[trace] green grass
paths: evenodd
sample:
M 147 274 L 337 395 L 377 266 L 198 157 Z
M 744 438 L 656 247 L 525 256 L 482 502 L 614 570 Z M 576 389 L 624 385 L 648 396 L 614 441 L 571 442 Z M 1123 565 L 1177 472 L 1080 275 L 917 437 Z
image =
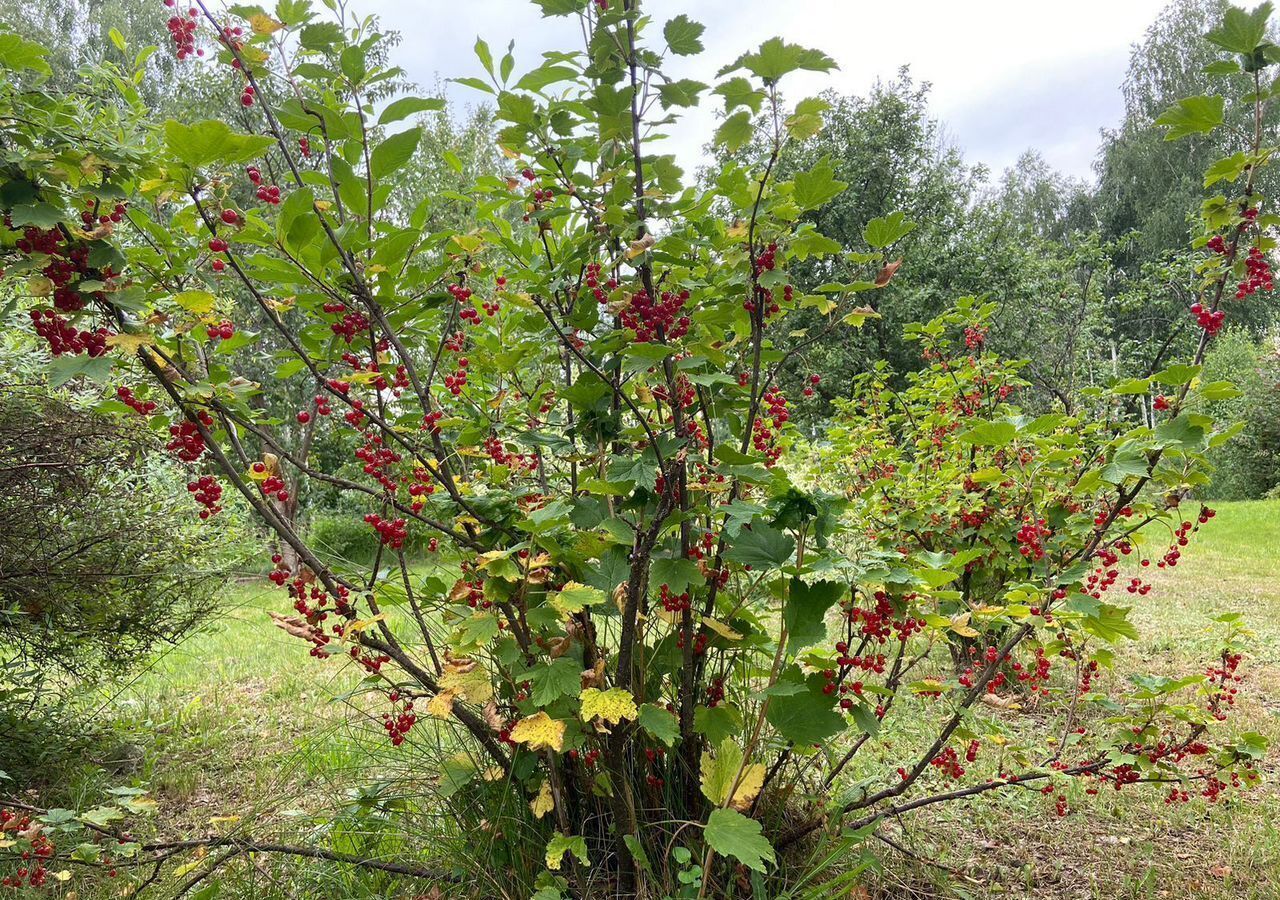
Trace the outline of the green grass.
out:
M 1158 790 L 1110 791 L 1077 806 L 1072 815 L 1058 820 L 1041 796 L 1020 792 L 969 804 L 933 807 L 929 814 L 903 820 L 893 837 L 918 855 L 936 860 L 956 871 L 947 873 L 888 851 L 877 886 L 889 897 L 1027 897 L 1084 900 L 1171 898 L 1265 900 L 1280 897 L 1280 797 L 1274 750 L 1262 768 L 1268 780 L 1256 790 L 1229 793 L 1214 806 L 1198 800 L 1167 806 Z M 1132 604 L 1141 639 L 1122 645 L 1113 679 L 1135 672 L 1194 673 L 1213 657 L 1221 629 L 1210 617 L 1228 611 L 1241 612 L 1254 635 L 1244 664 L 1246 676 L 1231 727 L 1260 732 L 1280 747 L 1280 501 L 1222 503 L 1216 516 L 1196 535 L 1175 570 L 1147 570 L 1154 590 L 1137 598 L 1117 593 Z
M 284 607 L 279 589 L 254 583 L 230 587 L 217 617 L 115 692 L 99 697 L 100 719 L 138 761 L 135 767 L 87 767 L 78 777 L 50 787 L 58 804 L 93 805 L 112 784 L 142 784 L 159 804 L 156 825 L 169 836 L 205 832 L 216 817 L 239 816 L 258 833 L 314 840 L 355 788 L 384 779 L 426 796 L 432 785 L 413 765 L 429 770 L 430 746 L 393 754 L 358 692 L 359 675 L 340 662 L 310 659 L 303 644 L 272 625 L 267 612 Z M 917 855 L 939 861 L 948 872 L 876 844 L 884 865 L 868 887 L 874 897 L 1031 897 L 1070 900 L 1089 898 L 1249 898 L 1280 898 L 1280 802 L 1272 759 L 1267 762 L 1268 783 L 1251 792 L 1234 793 L 1212 808 L 1199 801 L 1166 807 L 1157 791 L 1137 789 L 1080 802 L 1071 816 L 1058 820 L 1040 795 L 1024 792 L 931 808 L 888 826 L 885 833 Z M 1209 616 L 1238 610 L 1255 633 L 1235 725 L 1280 739 L 1280 502 L 1226 503 L 1192 543 L 1177 570 L 1151 573 L 1156 589 L 1133 603 L 1142 638 L 1123 647 L 1113 679 L 1137 671 L 1195 672 L 1213 655 L 1216 635 Z M 293 861 L 236 868 L 234 896 L 401 896 L 389 882 L 347 877 L 329 868 Z M 379 841 L 382 852 L 395 856 L 404 837 L 385 838 L 367 819 L 346 828 L 344 840 Z M 895 758 L 892 748 L 866 756 L 872 771 Z M 80 898 L 115 896 L 81 883 Z

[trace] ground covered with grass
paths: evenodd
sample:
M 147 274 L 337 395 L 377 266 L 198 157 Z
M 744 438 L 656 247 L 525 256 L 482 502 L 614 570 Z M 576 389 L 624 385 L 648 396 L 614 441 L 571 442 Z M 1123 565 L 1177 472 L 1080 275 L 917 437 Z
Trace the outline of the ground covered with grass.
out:
M 264 582 L 249 578 L 228 587 L 217 619 L 159 658 L 128 683 L 92 698 L 91 710 L 102 734 L 85 763 L 48 786 L 47 804 L 83 808 L 97 803 L 105 790 L 123 785 L 145 787 L 156 802 L 155 820 L 165 834 L 184 835 L 243 829 L 375 856 L 424 858 L 422 834 L 444 835 L 428 848 L 443 858 L 464 848 L 468 837 L 447 821 L 421 819 L 405 832 L 406 811 L 434 788 L 429 775 L 435 768 L 413 762 L 449 752 L 446 735 L 435 745 L 390 749 L 353 667 L 311 659 L 300 642 L 271 625 L 268 612 L 282 608 L 282 594 Z M 1134 789 L 1080 801 L 1064 819 L 1050 814 L 1046 798 L 1027 790 L 931 808 L 886 826 L 867 846 L 878 861 L 851 897 L 1227 898 L 1280 898 L 1280 801 L 1273 756 L 1264 767 L 1269 780 L 1256 790 L 1226 793 L 1221 801 L 1167 805 L 1158 789 Z M 1254 634 L 1235 722 L 1280 744 L 1280 502 L 1224 504 L 1174 571 L 1153 572 L 1154 591 L 1134 600 L 1142 639 L 1124 644 L 1110 679 L 1141 671 L 1184 673 L 1200 669 L 1212 658 L 1220 628 L 1210 618 L 1224 611 L 1242 612 Z M 228 868 L 219 896 L 414 896 L 420 885 L 303 861 L 257 861 Z M 880 758 L 867 757 L 868 772 L 884 765 L 895 751 L 889 740 Z M 1037 728 L 1035 709 L 1004 712 Z M 79 898 L 93 897 L 95 888 L 81 884 Z

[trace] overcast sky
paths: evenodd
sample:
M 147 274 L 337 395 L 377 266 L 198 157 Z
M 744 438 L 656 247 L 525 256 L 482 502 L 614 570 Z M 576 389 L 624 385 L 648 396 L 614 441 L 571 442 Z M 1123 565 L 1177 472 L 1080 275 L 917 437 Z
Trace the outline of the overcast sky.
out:
M 901 65 L 910 65 L 914 78 L 932 83 L 932 110 L 971 162 L 984 162 L 998 173 L 1028 148 L 1039 148 L 1051 165 L 1075 177 L 1090 178 L 1100 129 L 1116 125 L 1123 111 L 1119 90 L 1130 50 L 1164 5 L 1165 0 L 750 0 L 647 0 L 644 8 L 659 24 L 682 11 L 706 26 L 703 55 L 677 60 L 670 73 L 711 83 L 718 68 L 772 35 L 822 50 L 835 59 L 841 68 L 828 76 L 800 72 L 783 80 L 784 93 L 794 100 L 832 86 L 845 93 L 864 93 L 877 78 L 891 78 Z M 576 18 L 543 18 L 530 0 L 351 0 L 351 9 L 380 14 L 385 26 L 399 30 L 404 39 L 394 58 L 425 89 L 441 78 L 483 74 L 472 50 L 476 36 L 483 36 L 498 57 L 511 39 L 515 39 L 516 75 L 537 65 L 544 49 L 580 49 L 581 39 Z M 670 148 L 687 168 L 698 162 L 698 150 L 715 127 L 710 110 L 719 97 L 674 132 Z M 451 84 L 447 94 L 454 103 L 480 103 L 482 94 Z

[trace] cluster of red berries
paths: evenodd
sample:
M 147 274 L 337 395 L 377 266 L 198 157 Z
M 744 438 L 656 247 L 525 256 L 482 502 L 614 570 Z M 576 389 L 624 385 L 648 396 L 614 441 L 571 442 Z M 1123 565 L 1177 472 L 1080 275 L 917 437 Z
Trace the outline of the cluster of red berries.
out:
M 186 419 L 168 429 L 172 439 L 166 444 L 166 449 L 176 455 L 179 460 L 190 463 L 200 459 L 206 448 L 205 441 L 195 421 Z M 197 421 L 206 428 L 213 428 L 214 421 L 207 411 L 201 410 L 197 412 Z
M 331 331 L 336 335 L 343 338 L 346 343 L 350 344 L 354 338 L 368 330 L 370 324 L 368 319 L 361 313 L 354 311 L 347 311 L 339 322 L 331 324 Z M 326 305 L 325 310 L 330 312 L 330 306 Z M 332 306 L 341 306 L 339 303 Z M 346 307 L 341 307 L 343 311 Z
M 468 380 L 467 368 L 469 365 L 469 361 L 466 357 L 458 358 L 457 364 L 457 368 L 454 373 L 447 375 L 444 379 L 444 384 L 453 396 L 459 396 L 466 385 Z
M 664 778 L 657 774 L 665 756 L 665 750 L 661 747 L 655 748 L 646 748 L 644 752 L 646 760 L 651 768 L 651 773 L 646 776 L 646 782 L 649 787 L 654 788 L 661 788 L 665 782 Z
M 815 388 L 821 381 L 821 377 L 817 374 L 811 374 L 808 379 L 808 383 L 802 392 L 804 397 L 812 397 L 815 393 Z
M 1015 535 L 1015 539 L 1019 546 L 1019 551 L 1022 556 L 1038 560 L 1042 559 L 1045 554 L 1043 539 L 1052 534 L 1052 530 L 1046 527 L 1045 519 L 1034 519 L 1026 517 L 1023 524 Z
M 602 289 L 600 281 L 601 269 L 600 263 L 592 263 L 587 265 L 584 275 L 585 284 L 599 304 L 603 305 L 608 302 L 608 292 L 615 290 L 619 284 L 615 279 L 609 278 Z
M 260 489 L 263 495 L 269 498 L 273 498 L 282 503 L 287 503 L 291 497 L 283 479 L 277 475 L 269 475 L 260 483 Z M 255 472 L 265 471 L 264 463 L 257 462 L 252 465 Z
M 986 327 L 970 326 L 965 328 L 964 333 L 964 338 L 966 346 L 969 350 L 980 350 L 983 346 L 987 337 L 988 330 Z
M 78 330 L 54 311 L 31 310 L 30 315 L 36 334 L 47 341 L 51 355 L 74 354 L 86 354 L 91 357 L 103 356 L 107 351 L 106 339 L 112 334 L 105 328 L 100 328 L 93 331 Z
M 299 144 L 299 150 L 304 158 L 310 158 L 312 152 L 308 137 L 301 137 L 298 142 Z
M 15 843 L 9 834 L 26 842 L 30 848 L 19 851 L 20 863 L 13 873 L 0 878 L 0 886 L 18 891 L 25 886 L 40 888 L 45 885 L 48 875 L 46 862 L 54 856 L 56 851 L 55 845 L 41 829 L 41 824 L 33 822 L 29 816 L 10 808 L 0 808 L 0 836 L 4 836 L 8 844 Z
M 86 209 L 81 212 L 81 220 L 86 227 L 96 224 L 105 225 L 109 223 L 117 224 L 123 221 L 126 211 L 126 205 L 117 202 L 110 213 L 104 213 L 97 209 L 97 201 L 89 198 L 86 202 Z
M 583 754 L 577 749 L 570 749 L 568 753 L 569 758 L 574 761 L 581 759 L 587 768 L 594 768 L 598 761 L 600 755 L 600 751 L 595 749 L 590 750 Z
M 1274 288 L 1272 270 L 1261 249 L 1256 246 L 1252 246 L 1245 261 L 1246 269 L 1246 278 L 1238 284 L 1235 299 L 1243 299 L 1259 291 L 1271 292 Z
M 365 514 L 364 521 L 374 528 L 383 544 L 389 546 L 393 549 L 398 550 L 402 548 L 407 537 L 407 524 L 405 519 L 386 520 L 375 514 Z
M 283 587 L 290 575 L 290 571 L 288 565 L 284 562 L 282 554 L 276 553 L 271 556 L 271 560 L 274 566 L 273 570 L 269 576 L 269 580 L 278 585 Z
M 441 430 L 439 424 L 443 417 L 443 411 L 438 409 L 426 413 L 423 417 L 422 429 L 433 434 L 438 434 Z
M 491 435 L 484 440 L 483 448 L 493 462 L 498 465 L 507 466 L 516 471 L 531 471 L 537 467 L 536 457 L 522 453 L 513 453 L 507 450 L 505 444 L 495 436 Z
M 187 489 L 202 508 L 199 513 L 200 519 L 207 520 L 222 511 L 221 501 L 223 488 L 213 475 L 205 475 L 187 484 Z
M 923 629 L 925 621 L 909 616 L 896 618 L 890 596 L 884 591 L 875 591 L 872 598 L 876 605 L 870 609 L 859 607 L 851 599 L 845 611 L 847 621 L 869 640 L 873 640 L 879 644 L 884 644 L 896 633 L 898 640 L 904 642 Z M 837 644 L 837 651 L 843 655 L 839 661 L 841 665 L 854 664 L 854 659 L 845 657 L 847 650 L 839 650 L 841 644 Z M 909 602 L 915 595 L 908 595 L 903 598 Z
M 786 399 L 779 388 L 772 388 L 764 393 L 762 400 L 767 407 L 764 417 L 757 417 L 753 424 L 752 444 L 754 449 L 764 455 L 766 468 L 776 464 L 783 450 L 777 441 L 777 432 L 790 418 Z
M 240 100 L 242 106 L 246 108 L 251 107 L 255 101 L 255 88 L 250 84 L 245 84 L 243 88 Z
M 955 749 L 951 747 L 947 747 L 930 761 L 930 765 L 946 777 L 956 781 L 965 775 L 965 769 L 961 766 L 958 755 Z
M 394 706 L 400 699 L 399 691 L 391 691 L 388 695 L 388 699 L 393 705 L 393 710 L 384 714 L 384 727 L 393 746 L 399 746 L 403 741 L 416 722 L 413 700 L 406 700 L 398 709 Z
M 670 613 L 680 613 L 691 608 L 691 601 L 689 591 L 678 594 L 673 594 L 668 584 L 664 583 L 660 587 L 660 602 L 664 610 Z
M 415 482 L 409 485 L 408 492 L 413 499 L 410 507 L 415 513 L 420 512 L 425 504 L 424 498 L 433 495 L 436 489 L 435 485 L 429 482 L 429 475 L 424 469 L 416 469 L 414 474 Z
M 1190 311 L 1196 319 L 1199 326 L 1210 336 L 1216 335 L 1221 329 L 1225 319 L 1225 313 L 1220 310 L 1212 310 L 1197 302 L 1190 307 Z
M 209 325 L 206 329 L 206 334 L 210 340 L 216 341 L 223 340 L 228 340 L 234 336 L 235 332 L 234 324 L 229 320 L 224 319 L 220 323 Z
M 203 49 L 197 49 L 195 45 L 195 37 L 199 12 L 197 8 L 193 7 L 187 10 L 188 14 L 186 18 L 179 15 L 174 15 L 170 17 L 166 24 L 167 29 L 175 46 L 177 58 L 182 61 L 192 55 L 201 56 L 205 55 Z M 164 5 L 171 8 L 176 7 L 176 0 L 164 0 Z
M 687 335 L 690 323 L 689 317 L 682 314 L 684 306 L 690 296 L 688 290 L 674 291 L 663 291 L 658 302 L 654 302 L 645 289 L 641 288 L 632 296 L 629 304 L 620 314 L 621 326 L 635 331 L 637 343 L 649 343 L 660 337 L 675 340 Z
M 365 433 L 366 443 L 354 452 L 354 456 L 362 462 L 364 473 L 371 476 L 389 491 L 395 491 L 399 484 L 388 474 L 402 459 L 401 455 L 383 445 L 381 436 L 371 433 Z
M 131 389 L 126 386 L 121 386 L 117 388 L 116 395 L 119 400 L 132 409 L 140 415 L 147 416 L 151 415 L 157 409 L 157 404 L 153 401 L 142 401 L 134 395 Z

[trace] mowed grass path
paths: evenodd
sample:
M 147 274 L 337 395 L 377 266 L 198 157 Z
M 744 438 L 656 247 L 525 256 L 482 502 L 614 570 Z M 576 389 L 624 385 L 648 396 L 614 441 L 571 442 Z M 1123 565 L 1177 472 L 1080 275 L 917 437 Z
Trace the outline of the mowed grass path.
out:
M 271 625 L 267 612 L 285 607 L 283 593 L 262 581 L 229 588 L 218 619 L 164 655 L 113 696 L 104 697 L 101 715 L 131 748 L 134 765 L 78 779 L 61 802 L 94 804 L 102 788 L 125 781 L 148 786 L 159 804 L 158 819 L 166 833 L 202 833 L 216 817 L 238 816 L 263 833 L 305 834 L 356 787 L 386 776 L 406 777 L 404 754 L 390 754 L 377 720 L 366 713 L 363 698 L 339 699 L 360 684 L 353 667 L 309 658 L 305 645 Z M 952 871 L 945 872 L 883 848 L 884 868 L 869 887 L 876 897 L 1029 897 L 1074 900 L 1122 898 L 1280 898 L 1280 794 L 1274 752 L 1265 765 L 1270 782 L 1250 793 L 1229 792 L 1219 804 L 1166 805 L 1157 789 L 1104 794 L 1059 820 L 1041 796 L 1026 792 L 931 809 L 891 826 L 886 833 L 918 855 L 938 860 Z M 1199 670 L 1212 658 L 1220 628 L 1208 620 L 1225 610 L 1243 613 L 1254 637 L 1235 721 L 1240 728 L 1262 732 L 1280 746 L 1280 502 L 1221 504 L 1218 516 L 1202 529 L 1175 570 L 1150 573 L 1156 588 L 1133 602 L 1141 639 L 1122 646 L 1114 679 L 1139 671 L 1185 673 Z

